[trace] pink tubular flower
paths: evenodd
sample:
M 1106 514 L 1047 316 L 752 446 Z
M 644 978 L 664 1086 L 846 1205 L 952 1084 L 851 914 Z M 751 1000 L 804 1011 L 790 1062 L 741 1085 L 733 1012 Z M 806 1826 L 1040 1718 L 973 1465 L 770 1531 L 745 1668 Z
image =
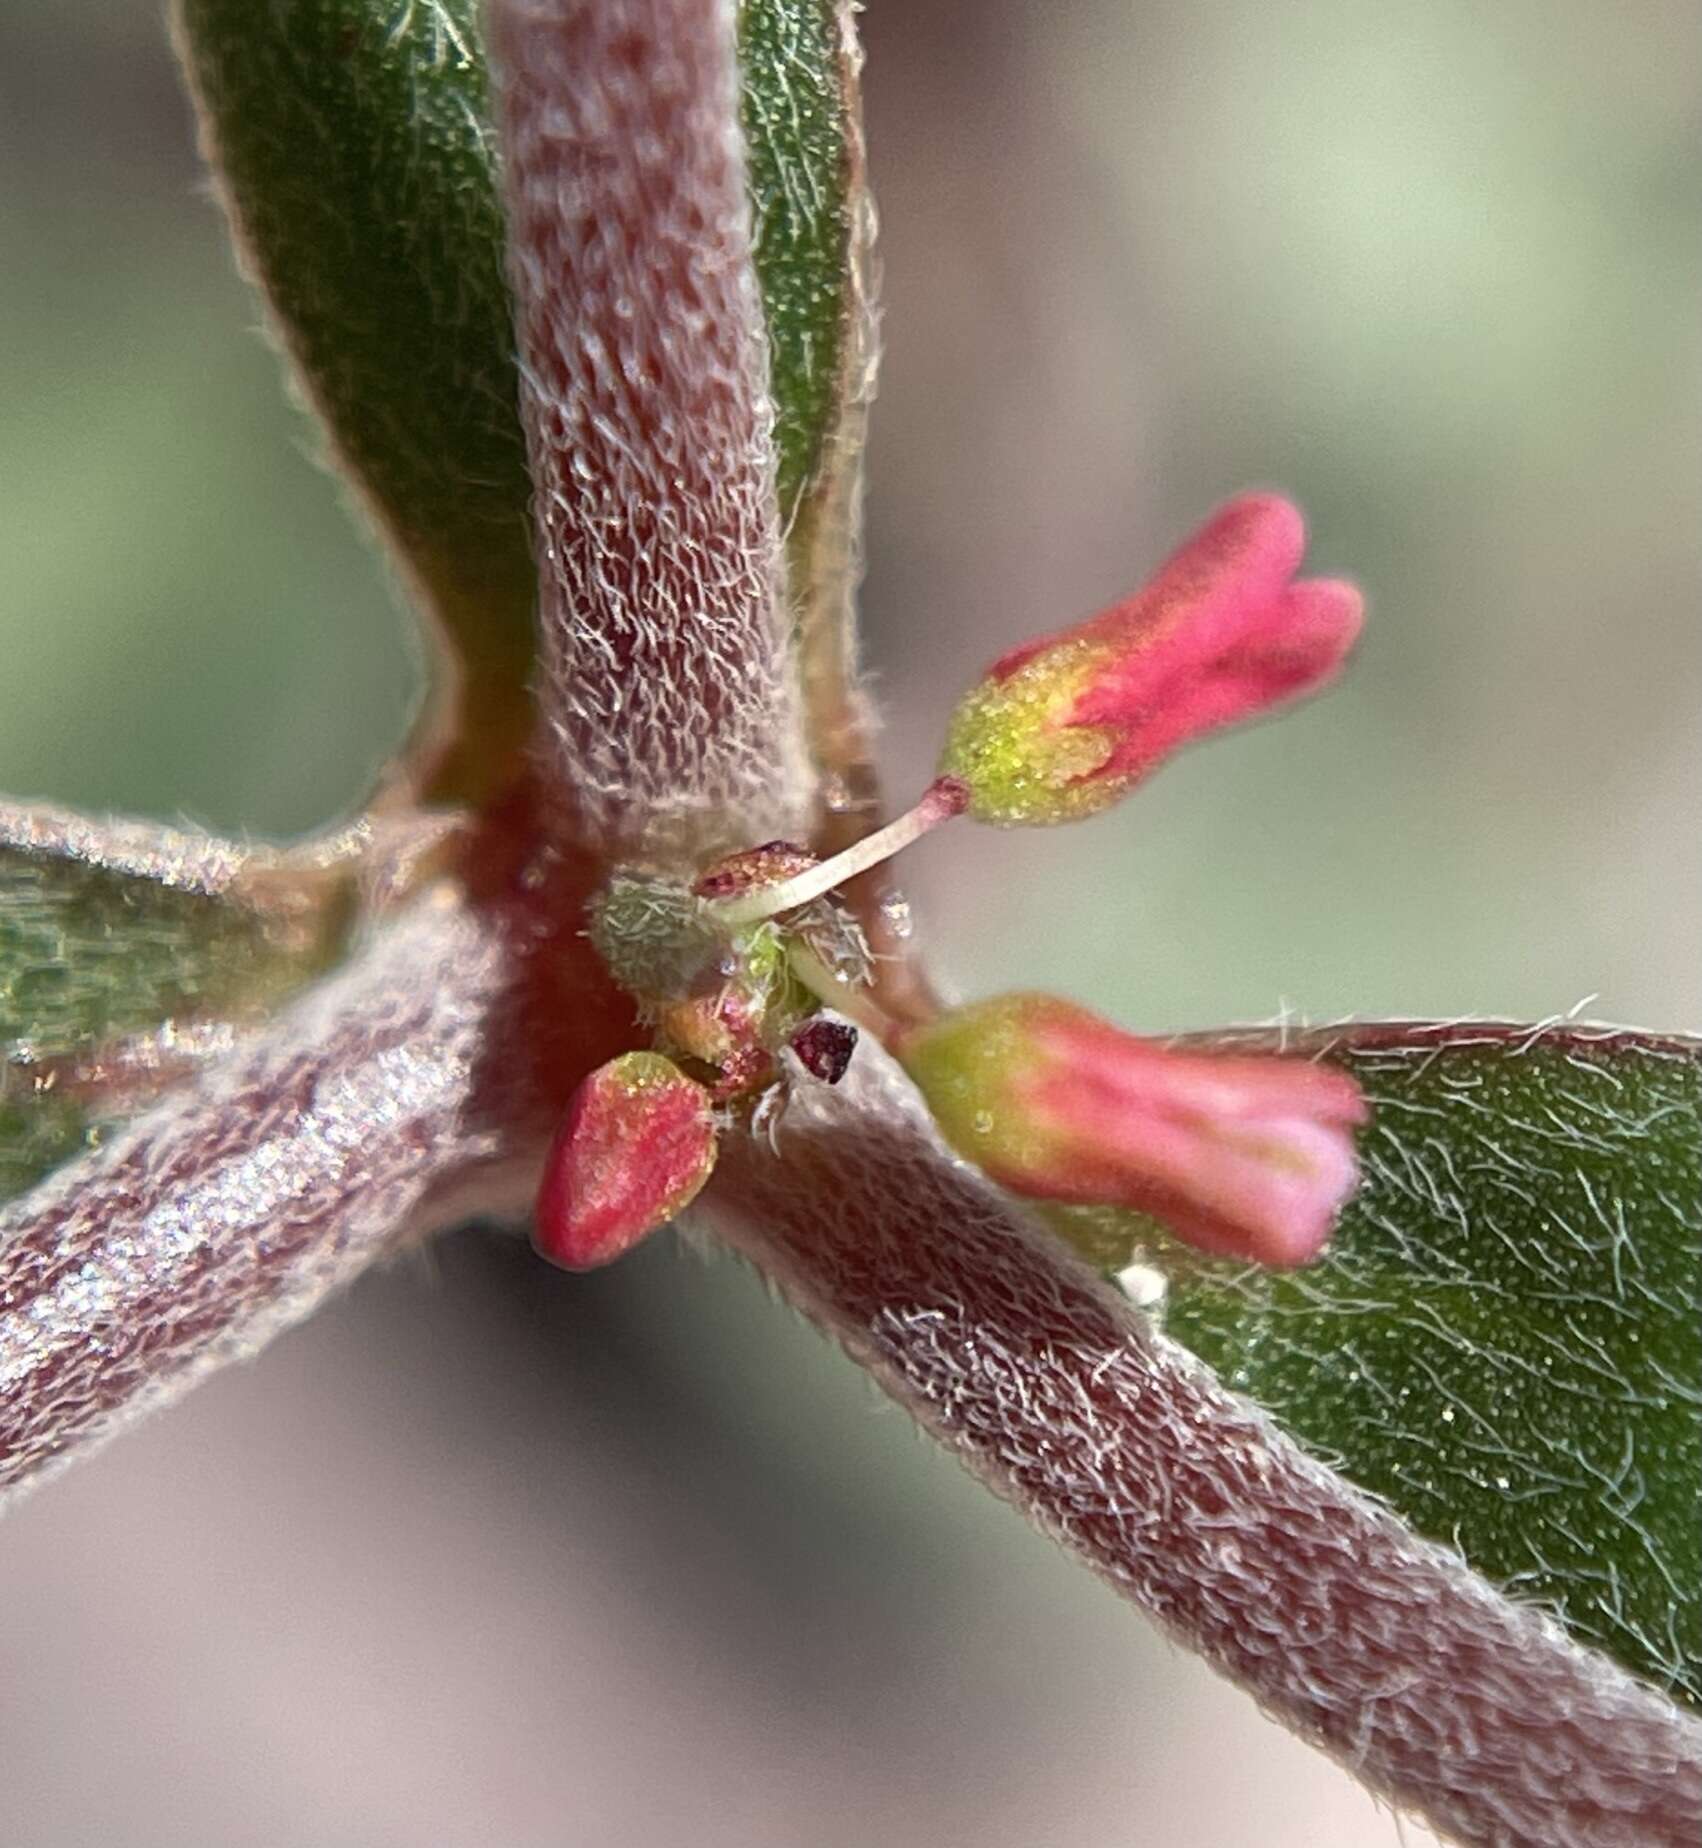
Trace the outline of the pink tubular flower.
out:
M 910 1036 L 900 1053 L 949 1141 L 1010 1191 L 1059 1203 L 1119 1206 L 1149 1213 L 1200 1250 L 1275 1266 L 1299 1266 L 1318 1255 L 1358 1177 L 1351 1129 L 1368 1115 L 1358 1087 L 1345 1072 L 1300 1060 L 1176 1052 L 1124 1032 L 1071 1003 L 1041 994 L 1018 994 L 956 1010 Z
M 709 1092 L 661 1054 L 632 1051 L 593 1071 L 578 1087 L 547 1156 L 534 1219 L 533 1241 L 540 1254 L 566 1269 L 589 1269 L 612 1261 L 685 1208 L 706 1182 L 716 1162 L 716 1131 Z
M 1250 493 L 1225 505 L 1132 597 L 1079 626 L 1023 645 L 996 662 L 955 713 L 941 770 L 968 785 L 973 816 L 1000 825 L 1042 824 L 1075 819 L 1111 804 L 1182 743 L 1320 688 L 1336 674 L 1359 631 L 1363 604 L 1355 587 L 1336 580 L 1294 580 L 1306 540 L 1301 514 L 1283 497 Z

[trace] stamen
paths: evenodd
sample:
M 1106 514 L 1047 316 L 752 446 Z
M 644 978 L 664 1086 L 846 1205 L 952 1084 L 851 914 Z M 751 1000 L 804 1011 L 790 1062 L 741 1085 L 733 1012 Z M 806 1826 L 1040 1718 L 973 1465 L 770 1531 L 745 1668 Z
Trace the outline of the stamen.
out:
M 889 858 L 944 821 L 964 812 L 970 796 L 964 783 L 950 776 L 937 779 L 912 809 L 839 854 L 778 883 L 757 887 L 729 899 L 704 901 L 704 911 L 721 929 L 735 929 L 761 922 L 810 902 Z
M 899 1023 L 875 1002 L 867 990 L 856 987 L 841 977 L 811 950 L 793 938 L 786 945 L 787 962 L 795 978 L 819 1000 L 873 1035 L 884 1044 L 891 1046 L 899 1030 Z

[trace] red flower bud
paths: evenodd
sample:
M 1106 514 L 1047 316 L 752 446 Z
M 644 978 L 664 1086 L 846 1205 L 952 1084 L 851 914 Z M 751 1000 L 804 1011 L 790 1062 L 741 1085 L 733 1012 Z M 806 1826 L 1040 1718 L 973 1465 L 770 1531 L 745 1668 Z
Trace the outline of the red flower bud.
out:
M 533 1243 L 540 1254 L 567 1269 L 588 1269 L 610 1262 L 685 1208 L 708 1179 L 716 1159 L 716 1132 L 709 1093 L 661 1054 L 632 1051 L 595 1070 L 578 1086 L 547 1156 L 534 1219 Z
M 949 1141 L 1012 1192 L 1063 1203 L 1122 1206 L 1149 1213 L 1201 1250 L 1277 1266 L 1299 1265 L 1318 1255 L 1358 1177 L 1351 1130 L 1366 1119 L 1366 1108 L 1355 1081 L 1339 1070 L 1300 1060 L 1171 1051 L 1121 1031 L 1079 1007 L 1047 995 L 1006 996 L 953 1012 L 912 1035 L 900 1052 Z
M 1338 671 L 1359 630 L 1363 604 L 1354 586 L 1333 580 L 1292 581 L 1305 547 L 1299 511 L 1281 497 L 1247 494 L 1225 506 L 1169 559 L 1146 589 L 1081 625 L 1022 646 L 999 659 L 954 715 L 941 770 L 969 787 L 971 815 L 1001 825 L 1042 824 L 1074 819 L 1110 805 L 1184 742 L 1320 688 Z

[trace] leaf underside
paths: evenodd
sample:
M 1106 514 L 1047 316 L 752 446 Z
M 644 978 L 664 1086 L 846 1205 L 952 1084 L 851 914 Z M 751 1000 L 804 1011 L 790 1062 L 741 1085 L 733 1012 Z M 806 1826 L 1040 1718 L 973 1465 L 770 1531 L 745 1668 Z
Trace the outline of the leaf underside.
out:
M 58 1163 L 91 1143 L 131 1100 L 194 1060 L 187 1033 L 257 1020 L 323 966 L 327 947 L 317 930 L 255 909 L 231 895 L 186 889 L 39 848 L 0 845 L 0 1200 L 23 1191 Z
M 1443 1027 L 1350 1029 L 1324 1043 L 1365 1088 L 1374 1114 L 1360 1141 L 1365 1177 L 1323 1261 L 1286 1274 L 1191 1258 L 1175 1262 L 1162 1313 L 1165 1329 L 1274 1414 L 1305 1445 L 1514 1593 L 1550 1606 L 1576 1634 L 1691 1705 L 1702 1705 L 1702 1049 L 1695 1042 L 1565 1029 Z M 1096 1256 L 1113 1262 L 1128 1254 L 1103 1243 Z
M 529 734 L 535 580 L 502 208 L 478 0 L 275 0 L 179 0 L 185 57 L 245 247 L 341 461 L 363 490 L 444 624 L 462 666 L 463 745 L 440 770 L 433 796 L 462 800 L 487 796 Z M 836 0 L 743 0 L 740 22 L 755 264 L 769 330 L 781 521 L 790 526 L 819 470 L 841 403 L 851 297 L 851 94 L 841 55 Z

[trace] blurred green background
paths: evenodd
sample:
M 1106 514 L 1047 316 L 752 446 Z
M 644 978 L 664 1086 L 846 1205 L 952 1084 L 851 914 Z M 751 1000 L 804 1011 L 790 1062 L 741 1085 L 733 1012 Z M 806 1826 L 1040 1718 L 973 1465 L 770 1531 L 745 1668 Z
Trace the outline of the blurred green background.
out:
M 1124 811 L 1079 829 L 1003 837 L 959 827 L 917 851 L 910 882 L 946 978 L 963 992 L 1050 985 L 1149 1029 L 1291 1014 L 1589 1013 L 1654 1025 L 1701 1026 L 1702 653 L 1696 631 L 1699 46 L 1690 7 L 1316 3 L 877 0 L 866 20 L 870 148 L 883 215 L 887 354 L 871 458 L 867 647 L 896 791 L 922 784 L 954 694 L 1004 645 L 1123 593 L 1221 497 L 1254 482 L 1287 488 L 1314 518 L 1313 564 L 1366 585 L 1371 622 L 1347 685 L 1306 712 L 1184 756 Z M 1396 1825 L 987 1501 L 730 1265 L 681 1261 L 666 1241 L 604 1278 L 559 1280 L 501 1239 L 470 1233 L 423 1267 L 371 1280 L 318 1322 L 51 1489 L 0 1531 L 13 1608 L 0 1627 L 0 1766 L 22 1842 L 970 1844 L 1394 1842 Z M 0 613 L 0 789 L 268 834 L 304 829 L 352 806 L 405 725 L 421 672 L 408 620 L 285 397 L 207 198 L 156 8 L 84 1 L 0 14 Z

